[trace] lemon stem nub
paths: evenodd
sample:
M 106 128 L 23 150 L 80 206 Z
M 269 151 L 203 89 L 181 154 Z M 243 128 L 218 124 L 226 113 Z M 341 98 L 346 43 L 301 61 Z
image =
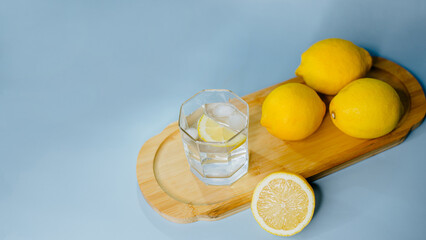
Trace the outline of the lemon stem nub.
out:
M 333 112 L 331 112 L 331 115 L 334 120 L 335 118 L 335 113 Z

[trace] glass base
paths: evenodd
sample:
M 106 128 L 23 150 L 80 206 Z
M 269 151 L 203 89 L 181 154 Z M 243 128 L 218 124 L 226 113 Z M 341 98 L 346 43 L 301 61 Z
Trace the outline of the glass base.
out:
M 204 183 L 207 185 L 231 185 L 243 176 L 248 172 L 248 165 L 249 161 L 246 161 L 244 165 L 242 165 L 240 169 L 237 170 L 234 174 L 229 177 L 225 178 L 215 177 L 203 177 L 197 170 L 192 167 L 190 168 L 192 173 L 196 176 Z

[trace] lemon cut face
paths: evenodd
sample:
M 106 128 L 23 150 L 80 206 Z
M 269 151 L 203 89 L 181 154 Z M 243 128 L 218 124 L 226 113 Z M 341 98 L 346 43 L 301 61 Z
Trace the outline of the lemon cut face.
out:
M 290 236 L 299 232 L 308 225 L 313 216 L 315 205 L 315 199 L 313 189 L 304 178 L 296 174 L 285 172 L 278 172 L 268 176 L 260 182 L 254 190 L 251 206 L 253 214 L 256 220 L 263 229 L 272 234 L 282 236 Z
M 224 142 L 224 144 L 215 144 L 218 146 L 228 147 L 232 147 L 237 148 L 245 142 L 247 137 L 243 134 L 235 131 L 228 127 L 218 123 L 218 122 L 204 114 L 200 117 L 197 128 L 199 137 L 206 142 Z

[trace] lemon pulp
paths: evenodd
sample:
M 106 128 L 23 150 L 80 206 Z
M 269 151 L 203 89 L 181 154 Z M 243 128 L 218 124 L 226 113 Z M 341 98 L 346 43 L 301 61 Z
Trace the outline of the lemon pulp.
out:
M 246 136 L 241 133 L 239 134 L 235 131 L 230 128 L 219 123 L 213 119 L 204 114 L 200 118 L 197 126 L 198 134 L 201 139 L 206 142 L 224 142 L 224 144 L 215 144 L 218 146 L 228 147 L 232 147 L 236 148 L 243 144 L 246 140 Z
M 268 176 L 259 183 L 255 189 L 252 200 L 252 211 L 255 218 L 261 227 L 265 230 L 275 235 L 284 236 L 290 236 L 299 232 L 308 225 L 313 215 L 315 204 L 315 199 L 313 191 L 311 187 L 304 178 L 296 174 L 285 172 L 278 172 Z

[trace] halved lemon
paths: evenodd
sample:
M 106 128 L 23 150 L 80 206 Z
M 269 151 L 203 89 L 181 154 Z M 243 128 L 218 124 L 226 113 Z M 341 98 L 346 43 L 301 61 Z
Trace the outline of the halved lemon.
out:
M 199 119 L 197 128 L 199 137 L 206 142 L 225 142 L 227 143 L 221 144 L 215 144 L 218 146 L 228 147 L 232 147 L 236 148 L 243 144 L 246 140 L 246 136 L 243 134 L 236 135 L 237 132 L 226 126 L 219 124 L 218 122 L 204 114 Z M 232 139 L 232 140 L 228 142 L 225 141 Z
M 251 206 L 252 212 L 256 220 L 262 228 L 272 234 L 280 236 L 290 236 L 299 232 L 308 225 L 313 216 L 315 205 L 315 199 L 313 189 L 303 177 L 297 174 L 286 172 L 277 172 L 269 175 L 260 182 L 256 187 L 253 194 Z

